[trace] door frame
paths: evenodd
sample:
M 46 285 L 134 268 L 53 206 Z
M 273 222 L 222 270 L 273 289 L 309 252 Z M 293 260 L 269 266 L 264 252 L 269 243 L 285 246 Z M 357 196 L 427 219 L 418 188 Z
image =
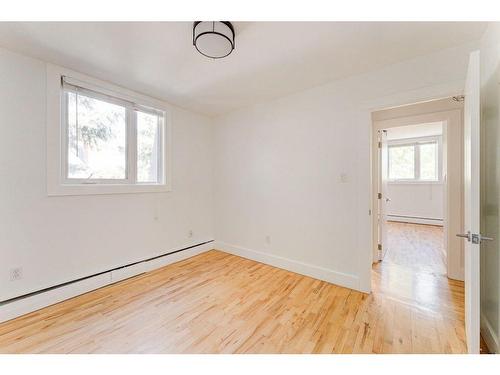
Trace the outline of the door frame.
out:
M 444 193 L 445 202 L 444 217 L 445 246 L 447 258 L 447 276 L 452 279 L 464 280 L 464 243 L 454 235 L 461 232 L 463 227 L 463 198 L 464 194 L 463 173 L 463 103 L 455 101 L 450 97 L 448 98 L 413 104 L 372 112 L 371 151 L 371 177 L 372 255 L 372 262 L 378 262 L 378 203 L 377 199 L 379 171 L 378 158 L 378 130 L 386 129 L 403 126 L 408 126 L 432 122 L 443 122 L 443 167 L 446 171 L 443 175 Z
M 462 239 L 465 249 L 465 322 L 467 347 L 470 354 L 480 354 L 480 271 L 481 229 L 481 218 L 480 211 L 481 205 L 480 194 L 481 186 L 480 176 L 481 162 L 480 115 L 481 111 L 480 104 L 480 51 L 474 51 L 470 53 L 465 89 L 464 126 L 464 224 L 462 234 L 466 231 L 470 234 L 468 241 Z M 479 242 L 473 239 L 479 234 Z

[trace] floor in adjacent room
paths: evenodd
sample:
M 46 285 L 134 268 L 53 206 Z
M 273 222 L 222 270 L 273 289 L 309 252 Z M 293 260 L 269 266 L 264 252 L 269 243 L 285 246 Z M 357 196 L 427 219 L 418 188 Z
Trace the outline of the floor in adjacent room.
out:
M 411 270 L 415 273 L 429 273 L 438 276 L 445 276 L 447 272 L 446 259 L 446 252 L 444 248 L 444 232 L 442 226 L 426 225 L 396 222 L 388 222 L 388 251 L 384 254 L 383 263 L 407 268 Z
M 398 243 L 373 270 L 374 292 L 369 295 L 215 250 L 65 301 L 0 325 L 0 352 L 5 353 L 430 353 L 462 353 L 466 351 L 464 328 L 464 283 L 446 279 L 440 264 L 432 268 L 431 259 L 441 259 L 437 236 L 439 227 L 416 228 L 403 224 L 391 226 L 392 239 Z M 401 240 L 408 237 L 418 240 L 420 244 L 416 249 L 426 256 L 419 256 Z
M 408 352 L 435 352 L 439 353 L 458 352 L 466 352 L 464 313 L 464 282 L 448 279 L 447 275 L 443 227 L 437 226 L 406 223 L 388 222 L 388 249 L 384 256 L 382 261 L 373 266 L 373 277 L 378 293 L 383 299 L 398 302 L 394 305 L 396 310 L 406 311 L 406 325 L 411 324 L 411 329 L 402 329 L 398 339 L 410 343 Z M 441 329 L 453 325 L 455 332 L 450 336 L 443 336 L 439 334 Z M 420 346 L 427 341 L 427 347 Z M 395 321 L 395 325 L 400 324 Z

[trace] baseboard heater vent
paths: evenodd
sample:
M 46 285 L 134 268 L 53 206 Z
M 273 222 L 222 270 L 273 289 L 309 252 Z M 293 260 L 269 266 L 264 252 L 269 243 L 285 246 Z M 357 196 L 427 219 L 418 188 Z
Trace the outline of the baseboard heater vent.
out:
M 414 223 L 428 224 L 433 225 L 443 225 L 443 219 L 439 218 L 433 218 L 417 216 L 400 215 L 396 215 L 388 214 L 387 217 L 389 221 L 405 222 Z
M 30 297 L 52 290 L 59 288 L 82 281 L 111 272 L 119 270 L 139 264 L 151 261 L 171 255 L 184 251 L 213 242 L 215 240 L 211 240 L 187 247 L 142 260 L 134 262 L 120 266 L 100 272 L 59 284 L 15 297 L 6 300 L 0 301 L 0 306 L 9 303 L 26 298 Z

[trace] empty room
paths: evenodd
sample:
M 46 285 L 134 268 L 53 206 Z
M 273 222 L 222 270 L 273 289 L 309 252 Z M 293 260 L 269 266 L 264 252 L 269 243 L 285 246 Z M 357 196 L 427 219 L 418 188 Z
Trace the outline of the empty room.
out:
M 189 10 L 191 19 L 79 19 L 63 16 L 46 20 L 5 20 L 0 23 L 0 336 L 0 359 L 14 354 L 364 354 L 460 354 L 494 354 L 500 352 L 500 270 L 498 212 L 498 148 L 500 121 L 500 23 L 492 21 L 401 21 L 280 19 L 268 20 L 196 21 L 200 14 Z M 465 358 L 497 358 L 489 355 Z M 302 356 L 308 358 L 345 356 Z

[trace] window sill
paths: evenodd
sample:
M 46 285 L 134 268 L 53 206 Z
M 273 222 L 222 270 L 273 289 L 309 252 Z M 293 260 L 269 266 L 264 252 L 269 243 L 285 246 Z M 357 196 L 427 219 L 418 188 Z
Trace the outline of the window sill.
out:
M 171 187 L 167 184 L 156 184 L 152 185 L 144 184 L 136 184 L 132 185 L 122 184 L 88 184 L 80 185 L 63 184 L 47 188 L 48 196 L 68 196 L 91 195 L 114 194 L 148 193 L 167 192 L 171 191 Z

